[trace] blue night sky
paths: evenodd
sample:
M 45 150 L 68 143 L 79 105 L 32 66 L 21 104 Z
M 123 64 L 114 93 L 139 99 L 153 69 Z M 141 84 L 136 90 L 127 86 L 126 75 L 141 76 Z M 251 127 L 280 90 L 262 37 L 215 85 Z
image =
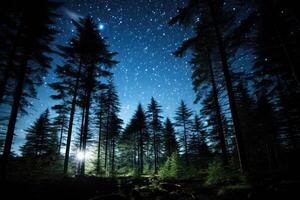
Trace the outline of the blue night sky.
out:
M 189 58 L 177 58 L 172 54 L 184 39 L 190 38 L 192 30 L 177 26 L 169 26 L 168 22 L 172 16 L 176 15 L 177 8 L 185 5 L 186 1 L 182 0 L 89 0 L 73 0 L 71 1 L 65 1 L 64 5 L 59 11 L 60 16 L 55 27 L 59 32 L 56 37 L 55 44 L 66 44 L 71 36 L 75 34 L 73 25 L 71 20 L 86 16 L 91 15 L 98 26 L 99 30 L 110 46 L 109 50 L 119 52 L 115 59 L 120 63 L 113 68 L 114 76 L 114 81 L 117 89 L 121 104 L 121 111 L 120 116 L 126 124 L 135 110 L 140 101 L 145 109 L 152 95 L 159 102 L 163 109 L 163 116 L 168 116 L 172 119 L 181 99 L 182 99 L 194 110 L 199 111 L 199 105 L 193 105 L 194 96 L 190 77 L 191 73 L 190 66 L 188 62 Z M 28 128 L 39 114 L 56 103 L 48 97 L 54 92 L 46 84 L 55 81 L 55 77 L 52 71 L 45 78 L 45 84 L 38 89 L 38 99 L 32 101 L 33 105 L 28 111 L 28 115 L 20 118 L 17 126 L 14 151 L 18 151 L 18 146 L 24 142 L 24 129 Z M 55 56 L 53 66 L 62 62 L 59 58 Z

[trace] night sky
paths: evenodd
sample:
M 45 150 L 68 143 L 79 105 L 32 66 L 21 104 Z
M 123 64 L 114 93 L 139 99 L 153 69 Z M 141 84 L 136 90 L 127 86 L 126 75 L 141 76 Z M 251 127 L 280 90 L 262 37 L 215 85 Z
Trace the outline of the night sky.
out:
M 64 5 L 59 11 L 60 16 L 55 28 L 61 33 L 57 34 L 55 44 L 67 44 L 68 40 L 75 34 L 74 26 L 71 19 L 76 20 L 80 17 L 84 17 L 88 15 L 92 16 L 97 25 L 99 30 L 110 46 L 109 50 L 119 52 L 115 59 L 120 63 L 113 68 L 114 76 L 114 81 L 117 89 L 121 104 L 121 111 L 120 116 L 126 124 L 135 110 L 140 101 L 145 109 L 152 95 L 159 102 L 163 109 L 163 116 L 168 116 L 172 119 L 181 99 L 182 99 L 194 110 L 199 110 L 199 105 L 193 105 L 194 96 L 191 81 L 191 72 L 189 62 L 188 64 L 189 57 L 181 58 L 177 58 L 172 54 L 181 43 L 185 39 L 189 38 L 192 34 L 192 30 L 177 26 L 169 26 L 168 22 L 176 13 L 178 7 L 183 7 L 187 1 L 181 0 L 82 0 L 74 0 L 70 1 L 65 1 Z M 54 92 L 46 84 L 55 81 L 55 75 L 51 71 L 45 79 L 45 84 L 38 89 L 38 99 L 32 101 L 33 106 L 28 111 L 30 114 L 19 119 L 14 151 L 18 151 L 19 146 L 24 142 L 24 129 L 28 128 L 38 115 L 46 109 L 57 103 L 48 97 Z M 54 57 L 53 67 L 61 62 L 60 58 Z

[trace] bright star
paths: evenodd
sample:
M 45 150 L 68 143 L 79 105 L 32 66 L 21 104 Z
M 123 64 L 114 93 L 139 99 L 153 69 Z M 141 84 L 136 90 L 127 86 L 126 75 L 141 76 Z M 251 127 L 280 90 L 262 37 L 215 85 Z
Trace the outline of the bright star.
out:
M 104 25 L 103 24 L 99 24 L 98 27 L 101 31 L 102 30 L 104 29 Z

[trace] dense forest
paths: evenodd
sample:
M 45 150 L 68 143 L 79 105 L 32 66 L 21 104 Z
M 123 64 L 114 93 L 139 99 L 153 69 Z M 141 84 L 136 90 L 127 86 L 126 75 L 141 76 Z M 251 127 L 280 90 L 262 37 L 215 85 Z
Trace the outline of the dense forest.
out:
M 174 59 L 190 58 L 191 83 L 194 91 L 194 102 L 198 109 L 194 110 L 184 100 L 176 99 L 178 106 L 173 116 L 167 117 L 164 113 L 164 108 L 154 96 L 146 102 L 138 104 L 128 123 L 124 123 L 120 112 L 122 104 L 115 82 L 114 70 L 118 70 L 117 53 L 111 48 L 107 39 L 99 31 L 95 19 L 89 15 L 72 21 L 75 27 L 73 36 L 66 42 L 57 45 L 55 38 L 59 31 L 54 28 L 60 15 L 59 11 L 65 4 L 48 0 L 30 1 L 9 0 L 2 3 L 0 10 L 0 116 L 1 182 L 7 190 L 0 195 L 19 195 L 8 193 L 18 185 L 24 195 L 31 195 L 32 199 L 54 199 L 53 191 L 60 192 L 66 197 L 89 199 L 100 194 L 96 199 L 256 199 L 280 196 L 288 198 L 299 187 L 300 125 L 300 54 L 299 36 L 300 20 L 295 2 L 279 0 L 190 0 L 170 18 L 168 28 L 180 26 L 193 32 L 192 37 L 183 40 L 177 49 L 173 49 Z M 52 92 L 51 99 L 57 103 L 44 111 L 24 129 L 25 141 L 17 151 L 13 151 L 14 139 L 17 134 L 16 125 L 24 115 L 31 115 L 30 107 L 39 87 L 45 83 L 44 76 L 53 76 L 55 81 L 48 84 Z M 53 65 L 53 57 L 59 57 L 63 64 Z M 240 67 L 243 62 L 248 62 L 249 68 Z

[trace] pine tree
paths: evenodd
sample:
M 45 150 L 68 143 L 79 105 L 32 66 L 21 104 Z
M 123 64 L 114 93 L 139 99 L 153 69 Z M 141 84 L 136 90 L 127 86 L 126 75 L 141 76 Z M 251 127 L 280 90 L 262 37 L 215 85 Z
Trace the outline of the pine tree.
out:
M 246 151 L 247 159 L 248 159 L 250 163 L 254 163 L 257 158 L 257 157 L 254 152 L 255 152 L 258 147 L 256 144 L 260 138 L 258 134 L 257 136 L 257 132 L 261 132 L 259 130 L 256 113 L 256 104 L 255 100 L 251 97 L 249 92 L 245 81 L 241 80 L 240 81 L 236 87 L 236 89 L 235 94 L 236 92 L 237 105 L 239 116 L 241 120 L 241 128 L 243 132 L 244 138 L 244 142 Z
M 125 173 L 136 172 L 137 166 L 136 156 L 137 154 L 137 145 L 136 134 L 133 129 L 133 120 L 132 118 L 125 128 L 120 137 L 118 148 L 120 152 L 119 166 L 121 169 L 121 171 Z
M 94 97 L 94 93 L 97 89 L 102 90 L 104 85 L 100 81 L 100 77 L 106 77 L 111 76 L 111 73 L 107 70 L 117 62 L 112 60 L 112 58 L 116 53 L 108 52 L 108 46 L 98 31 L 90 16 L 86 18 L 82 19 L 78 22 L 72 21 L 75 25 L 77 33 L 70 41 L 69 46 L 59 46 L 60 54 L 65 60 L 65 64 L 62 66 L 58 66 L 56 72 L 60 81 L 57 83 L 67 89 L 64 93 L 69 94 L 71 104 L 67 140 L 64 167 L 64 173 L 66 174 L 68 170 L 68 166 L 74 119 L 77 104 L 79 104 L 79 97 L 81 97 L 80 102 L 83 109 L 82 115 L 85 119 L 82 119 L 83 127 L 80 139 L 80 144 L 83 152 L 85 152 L 88 138 L 89 138 L 89 121 L 91 105 Z M 85 166 L 85 159 L 83 159 L 80 166 L 81 174 L 84 174 Z
M 33 124 L 30 128 L 26 130 L 26 142 L 21 148 L 22 155 L 25 157 L 30 158 L 42 157 L 46 155 L 49 156 L 49 154 L 53 152 L 52 151 L 53 146 L 57 145 L 57 140 L 55 141 L 53 136 L 51 135 L 56 135 L 52 130 L 51 123 L 49 117 L 49 112 L 48 108 L 47 110 L 40 115 L 40 116 Z
M 234 129 L 236 139 L 237 149 L 239 157 L 241 171 L 247 169 L 247 165 L 246 158 L 244 154 L 244 149 L 242 136 L 240 128 L 240 122 L 238 117 L 235 98 L 233 88 L 233 82 L 230 71 L 229 60 L 230 56 L 234 56 L 241 42 L 245 40 L 246 35 L 249 31 L 254 17 L 251 15 L 245 18 L 239 18 L 242 19 L 238 26 L 235 22 L 236 17 L 237 19 L 237 14 L 231 10 L 227 10 L 225 6 L 226 5 L 225 1 L 213 0 L 215 1 L 194 0 L 190 0 L 187 6 L 179 11 L 178 15 L 171 19 L 170 24 L 180 23 L 181 24 L 188 25 L 193 24 L 200 25 L 199 30 L 205 30 L 210 32 L 209 40 L 206 42 L 213 44 L 213 46 L 218 53 L 217 57 L 220 61 L 225 82 L 228 98 Z M 209 58 L 211 53 L 212 48 L 207 48 L 207 43 L 197 43 L 197 38 L 183 45 L 186 50 L 191 45 L 199 45 L 199 48 L 204 45 L 204 49 L 201 51 L 206 51 Z M 229 34 L 226 30 L 229 30 Z
M 179 147 L 178 143 L 176 139 L 176 135 L 175 130 L 172 123 L 168 117 L 165 122 L 163 131 L 164 135 L 163 139 L 164 143 L 165 158 L 167 159 L 168 158 L 174 153 L 178 153 L 179 151 Z
M 63 146 L 63 141 L 65 138 L 64 133 L 66 132 L 67 128 L 68 119 L 67 116 L 69 112 L 68 100 L 68 96 L 65 92 L 67 91 L 66 85 L 62 84 L 58 82 L 54 82 L 56 83 L 51 83 L 49 84 L 50 88 L 51 88 L 57 91 L 57 94 L 55 94 L 51 95 L 51 98 L 55 100 L 61 100 L 61 103 L 53 106 L 52 107 L 53 110 L 56 111 L 57 115 L 54 120 L 53 123 L 53 125 L 60 136 L 59 137 L 59 145 L 57 151 L 60 155 L 62 144 Z
M 146 115 L 143 109 L 141 104 L 139 104 L 135 113 L 133 117 L 132 129 L 136 134 L 137 147 L 138 151 L 137 153 L 138 155 L 138 174 L 141 175 L 143 174 L 144 168 L 144 147 L 145 143 L 149 138 L 148 132 L 147 128 Z
M 105 143 L 105 147 L 104 154 L 105 152 L 104 159 L 104 167 L 105 171 L 109 171 L 108 166 L 108 154 L 110 146 L 111 140 L 113 137 L 113 130 L 110 129 L 111 123 L 116 123 L 116 119 L 115 119 L 118 114 L 120 110 L 119 106 L 120 108 L 119 98 L 112 80 L 110 80 L 107 86 L 107 90 L 105 94 L 105 105 L 104 103 L 105 110 L 105 114 L 104 112 L 105 118 L 105 137 L 104 141 Z M 114 125 L 117 126 L 117 124 Z
M 162 126 L 161 117 L 162 119 L 161 112 L 162 112 L 161 107 L 156 100 L 152 97 L 151 100 L 150 105 L 149 103 L 147 112 L 148 124 L 148 129 L 153 141 L 152 144 L 154 159 L 154 171 L 156 174 L 159 166 L 159 165 L 161 149 L 161 136 Z
M 259 137 L 256 143 L 259 142 L 256 151 L 257 149 L 256 159 L 260 161 L 259 164 L 263 164 L 256 166 L 260 169 L 268 170 L 273 170 L 277 168 L 279 163 L 278 162 L 278 131 L 279 129 L 277 124 L 279 119 L 276 119 L 276 115 L 269 97 L 266 96 L 266 93 L 260 93 L 260 91 L 257 95 L 257 106 L 256 117 Z
M 99 77 L 103 77 L 111 75 L 108 69 L 118 62 L 111 59 L 116 53 L 108 52 L 108 46 L 103 39 L 99 33 L 95 25 L 90 17 L 84 19 L 77 25 L 81 41 L 83 44 L 83 53 L 82 58 L 84 62 L 85 68 L 84 67 L 83 85 L 85 92 L 84 102 L 84 106 L 86 110 L 85 115 L 84 127 L 82 141 L 83 147 L 82 149 L 85 153 L 88 135 L 89 123 L 90 108 L 92 101 L 93 97 L 92 95 L 97 87 L 100 83 Z M 81 174 L 83 175 L 85 171 L 85 159 L 83 159 L 81 167 Z
M 55 117 L 53 122 L 52 123 L 53 127 L 55 132 L 58 133 L 59 137 L 59 141 L 57 151 L 58 154 L 60 154 L 62 147 L 64 144 L 66 128 L 67 128 L 67 123 L 68 121 L 67 116 L 68 110 L 65 105 L 56 105 L 51 108 L 57 112 L 57 116 Z
M 192 126 L 192 136 L 189 145 L 189 151 L 192 159 L 196 165 L 203 163 L 203 161 L 207 160 L 209 156 L 209 151 L 206 139 L 206 131 L 198 115 L 195 115 L 194 118 Z
M 195 30 L 196 34 L 197 33 L 196 37 L 186 40 L 182 45 L 175 53 L 176 56 L 183 56 L 189 48 L 193 49 L 193 57 L 191 60 L 191 64 L 193 64 L 192 71 L 193 88 L 196 95 L 195 102 L 199 102 L 203 98 L 204 94 L 211 91 L 213 98 L 213 102 L 214 108 L 216 115 L 216 121 L 219 138 L 222 149 L 223 164 L 226 165 L 228 164 L 228 157 L 227 148 L 225 142 L 225 136 L 222 121 L 222 116 L 220 100 L 220 92 L 217 86 L 218 80 L 222 80 L 220 76 L 216 76 L 216 70 L 213 66 L 212 54 L 214 53 L 216 46 L 215 38 L 213 34 L 208 19 L 203 16 L 202 20 L 198 21 Z M 217 73 L 222 74 L 218 69 Z
M 256 90 L 268 91 L 275 101 L 277 101 L 276 106 L 280 110 L 277 114 L 280 119 L 281 125 L 280 129 L 285 129 L 280 133 L 282 136 L 281 144 L 289 143 L 289 146 L 296 152 L 300 145 L 299 141 L 300 135 L 299 129 L 300 117 L 299 119 L 300 109 L 298 102 L 300 100 L 299 85 L 299 70 L 295 67 L 298 62 L 299 47 L 296 45 L 299 40 L 296 28 L 291 21 L 295 20 L 288 11 L 284 12 L 282 7 L 285 3 L 282 1 L 254 1 L 257 12 L 257 19 L 255 29 L 257 33 L 254 38 L 255 45 L 253 45 L 255 52 L 255 59 L 254 70 L 256 78 Z
M 13 91 L 13 100 L 9 120 L 3 154 L 3 158 L 2 175 L 5 176 L 7 163 L 10 155 L 17 118 L 21 105 L 25 105 L 28 104 L 27 97 L 35 97 L 36 93 L 36 86 L 43 83 L 42 77 L 45 76 L 50 68 L 50 63 L 51 59 L 48 54 L 52 52 L 50 45 L 54 38 L 53 37 L 56 31 L 49 27 L 54 23 L 53 19 L 56 15 L 52 12 L 58 7 L 58 4 L 45 0 L 39 1 L 34 3 L 39 9 L 34 11 L 33 8 L 30 4 L 22 4 L 22 14 L 19 19 L 23 22 L 19 45 L 20 49 L 17 50 L 18 62 L 15 66 L 16 72 L 16 84 Z M 5 84 L 1 86 L 5 87 Z
M 110 133 L 111 149 L 112 149 L 111 156 L 111 173 L 110 173 L 113 177 L 116 173 L 116 148 L 117 142 L 119 138 L 122 128 L 122 121 L 116 114 L 118 113 L 113 113 L 111 117 L 110 128 L 109 128 L 111 135 Z
M 28 170 L 27 172 L 27 176 L 38 175 L 36 176 L 48 175 L 53 172 L 60 167 L 59 162 L 59 155 L 57 151 L 58 147 L 58 135 L 49 118 L 49 111 L 48 109 L 39 116 L 36 120 L 31 127 L 25 130 L 26 134 L 26 141 L 24 145 L 20 147 L 21 154 L 22 152 L 23 161 L 27 161 L 24 165 L 24 170 Z
M 1 7 L 1 27 L 0 36 L 3 42 L 1 43 L 0 50 L 0 57 L 1 61 L 0 68 L 1 73 L 0 80 L 0 104 L 3 103 L 3 99 L 5 95 L 11 95 L 10 93 L 14 91 L 9 88 L 14 87 L 13 82 L 18 78 L 20 65 L 22 64 L 21 59 L 24 63 L 26 59 L 30 60 L 30 56 L 34 55 L 33 51 L 29 46 L 33 44 L 31 40 L 35 40 L 36 43 L 40 38 L 49 42 L 53 40 L 52 36 L 55 32 L 47 27 L 55 22 L 52 19 L 58 15 L 52 12 L 59 7 L 60 3 L 44 0 L 37 2 L 30 0 L 26 2 L 21 2 L 13 0 L 8 2 L 3 3 Z M 42 54 L 46 51 L 51 52 L 50 48 L 44 47 L 40 44 L 34 48 L 36 49 L 38 53 Z M 31 5 L 35 3 L 35 5 L 41 8 L 37 13 Z M 30 52 L 32 51 L 32 55 L 25 55 L 25 51 Z M 38 48 L 44 48 L 44 51 L 38 51 Z M 37 53 L 35 57 L 39 56 Z
M 106 102 L 106 97 L 104 92 L 102 91 L 99 95 L 97 100 L 98 104 L 96 113 L 97 117 L 97 125 L 99 130 L 98 131 L 97 151 L 96 170 L 96 174 L 99 175 L 101 174 L 101 144 L 103 143 L 102 139 L 105 132 L 105 114 L 107 109 Z
M 120 160 L 120 167 L 124 169 L 125 168 L 124 172 L 131 172 L 125 169 L 133 170 L 133 175 L 142 175 L 144 170 L 145 160 L 145 144 L 150 140 L 149 134 L 147 130 L 147 126 L 146 115 L 140 103 L 133 116 L 120 137 L 120 143 L 119 148 L 121 153 Z
M 187 166 L 188 166 L 190 162 L 188 149 L 188 145 L 190 138 L 190 134 L 192 122 L 191 119 L 192 113 L 191 111 L 184 102 L 183 100 L 182 100 L 176 112 L 176 117 L 175 115 L 176 124 L 175 124 L 179 129 L 180 127 L 180 139 L 184 152 L 185 162 Z
M 82 65 L 78 56 L 75 52 L 79 51 L 77 45 L 75 45 L 79 42 L 72 38 L 71 42 L 72 46 L 66 47 L 60 47 L 61 50 L 60 55 L 70 63 L 67 63 L 62 66 L 57 66 L 55 70 L 56 75 L 59 80 L 57 82 L 50 84 L 50 87 L 57 91 L 57 95 L 51 96 L 55 99 L 64 101 L 71 102 L 71 105 L 68 119 L 67 136 L 65 156 L 64 165 L 64 173 L 66 174 L 68 169 L 69 157 L 73 125 L 79 90 L 81 73 L 82 73 Z M 65 96 L 68 99 L 64 99 Z
M 211 91 L 207 94 L 206 98 L 203 99 L 202 103 L 202 107 L 200 111 L 201 115 L 201 117 L 205 120 L 206 126 L 205 124 L 205 128 L 207 132 L 207 139 L 209 142 L 209 146 L 212 152 L 216 154 L 221 154 L 223 161 L 223 165 L 224 163 L 224 157 L 222 145 L 221 143 L 218 125 L 219 116 L 214 108 L 215 107 L 213 99 L 214 99 L 213 91 Z M 226 133 L 228 132 L 226 129 L 227 125 L 224 114 L 222 113 L 220 117 L 221 119 L 221 123 L 223 128 L 224 134 L 224 142 L 223 140 L 224 144 L 227 139 L 228 141 L 227 136 L 228 137 Z
M 82 85 L 81 81 L 81 77 L 83 72 L 83 65 L 81 59 L 82 45 L 79 37 L 75 37 L 70 39 L 69 46 L 59 46 L 60 51 L 59 54 L 65 59 L 65 64 L 61 66 L 57 66 L 55 70 L 56 75 L 59 81 L 51 84 L 50 85 L 53 89 L 57 91 L 57 100 L 63 100 L 64 96 L 70 97 L 66 101 L 71 103 L 69 117 L 67 132 L 67 138 L 65 155 L 64 166 L 64 174 L 67 174 L 68 169 L 69 157 L 73 127 L 73 123 L 77 104 L 81 86 Z

